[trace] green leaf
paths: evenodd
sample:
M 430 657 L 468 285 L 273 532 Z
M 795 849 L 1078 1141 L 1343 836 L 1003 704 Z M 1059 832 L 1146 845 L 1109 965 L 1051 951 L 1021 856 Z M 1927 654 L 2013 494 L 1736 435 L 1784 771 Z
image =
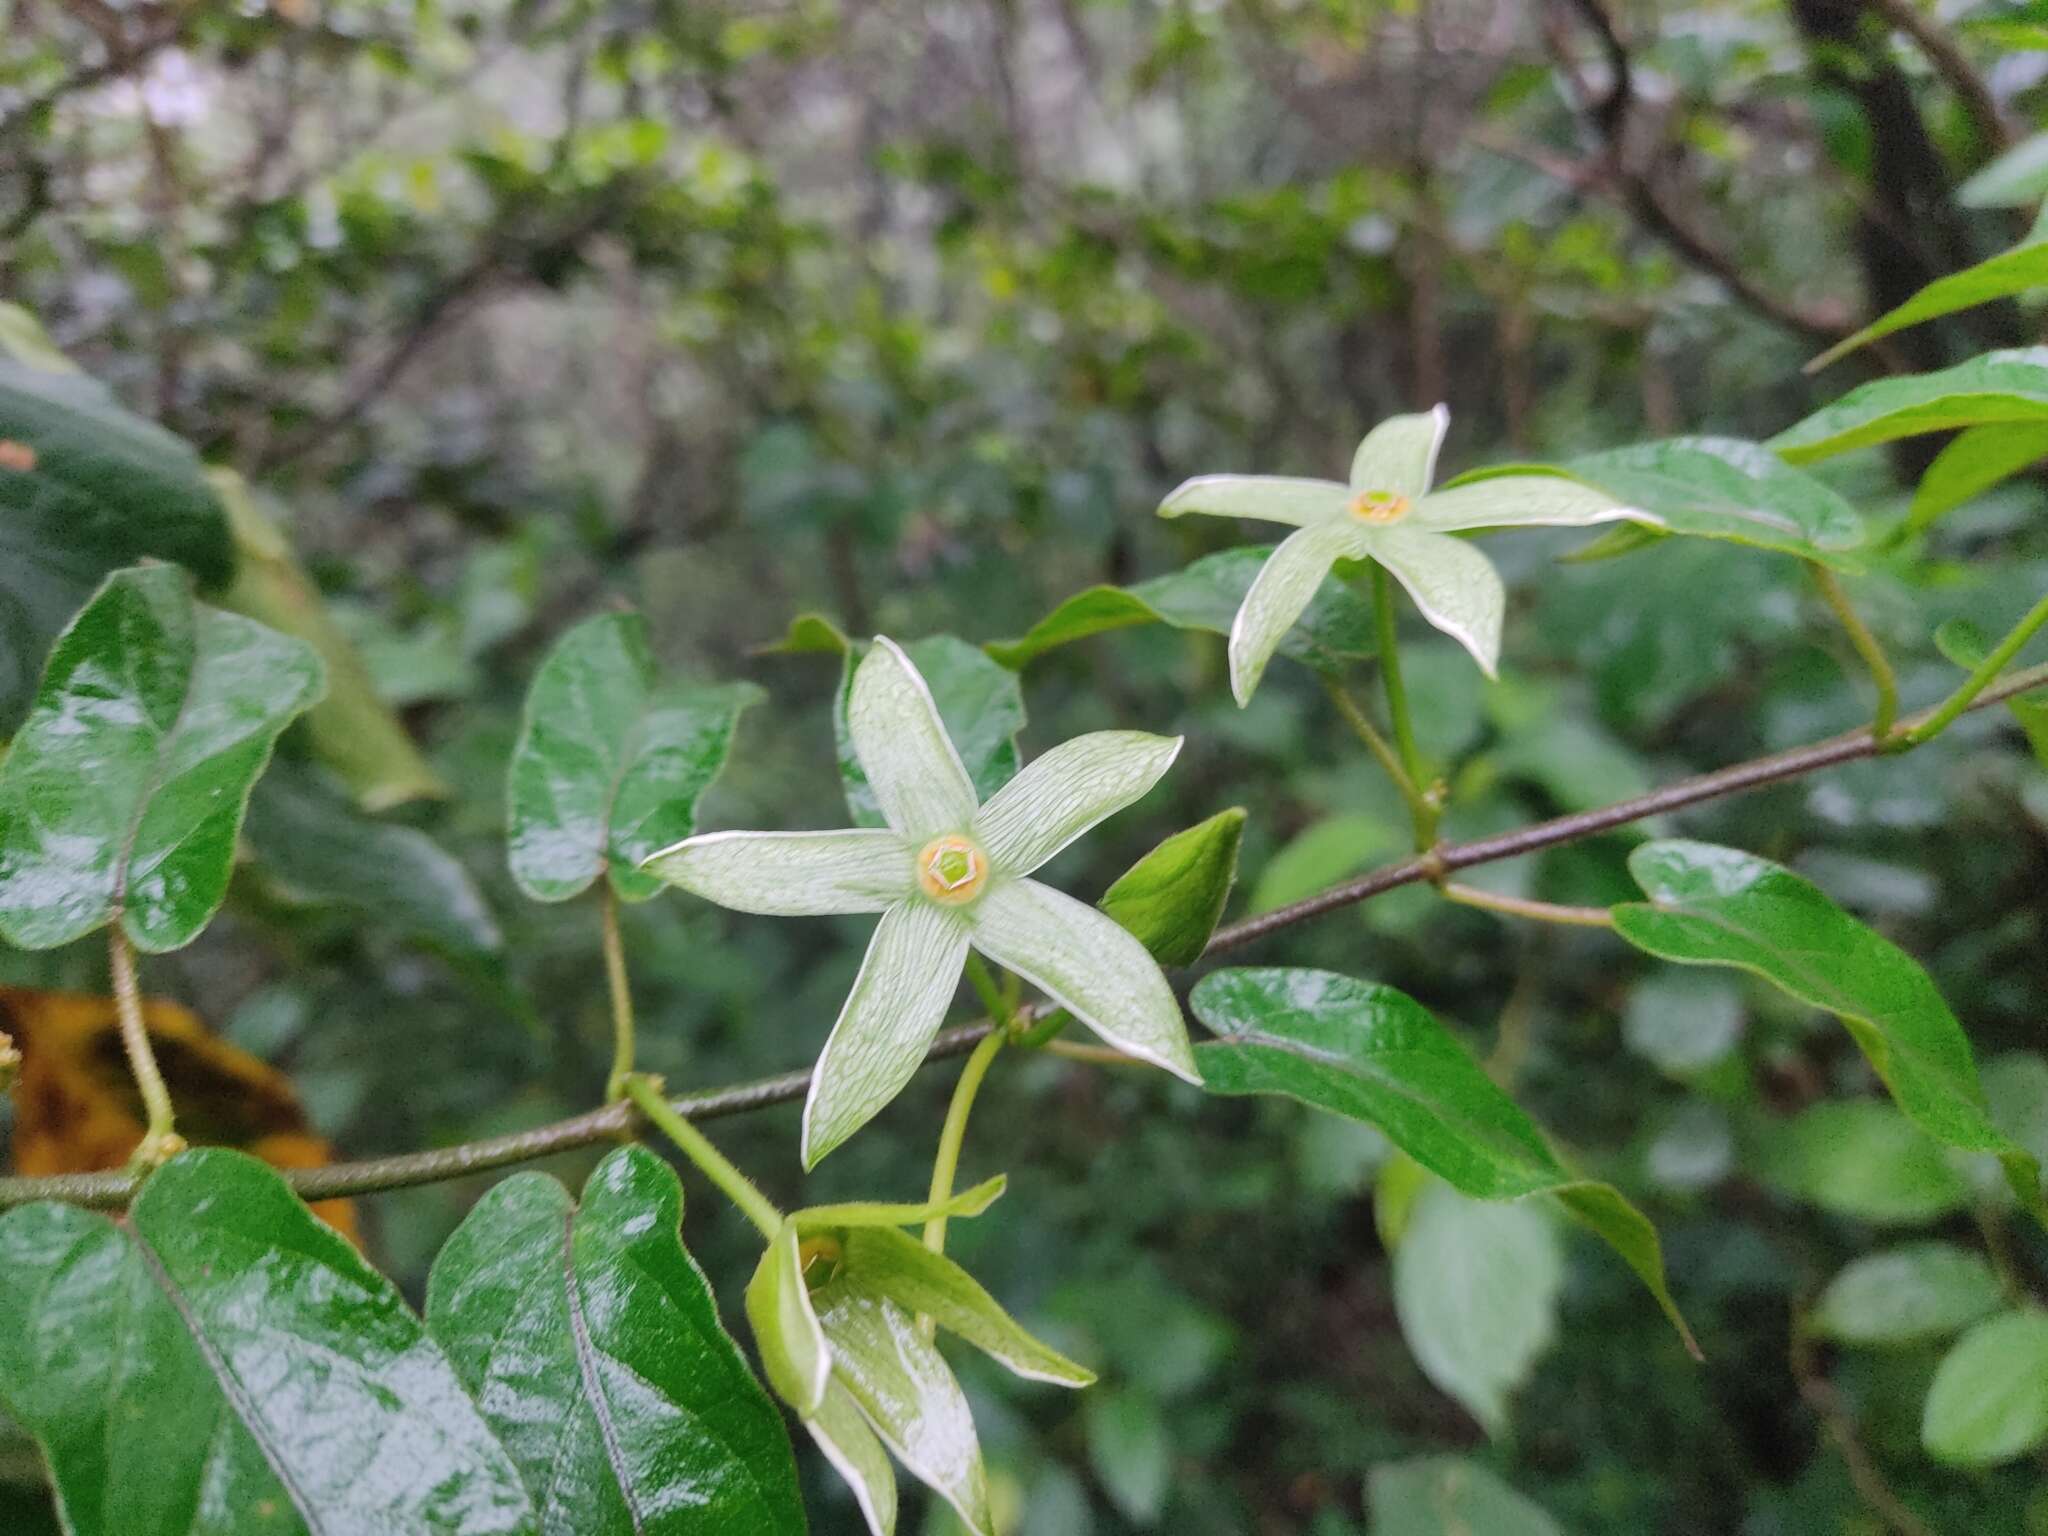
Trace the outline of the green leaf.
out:
M 180 563 L 209 586 L 226 580 L 234 564 L 228 522 L 193 449 L 161 428 L 125 410 L 103 385 L 62 365 L 25 361 L 17 354 L 0 360 L 0 442 L 9 445 L 0 473 L 0 739 L 11 733 L 30 704 L 37 663 L 66 622 L 110 571 L 149 557 Z
M 1932 1457 L 1955 1466 L 1989 1466 L 2017 1458 L 2048 1441 L 2048 1312 L 2030 1308 L 2009 1312 L 1976 1325 L 1955 1344 L 1938 1367 L 1924 1406 L 1921 1441 Z
M 760 695 L 753 686 L 681 687 L 662 684 L 652 655 L 645 618 L 637 614 L 604 614 L 577 625 L 555 646 L 533 678 L 508 773 L 509 858 L 514 880 L 535 901 L 561 901 L 577 896 L 603 873 L 621 900 L 641 901 L 661 890 L 661 881 L 637 868 L 645 857 L 692 835 L 697 801 L 723 768 L 740 713 Z
M 2026 469 L 2048 455 L 2048 423 L 2025 422 L 1970 427 L 1942 448 L 1919 480 L 1902 533 L 1909 535 L 1921 532 L 1951 510 Z
M 418 798 L 446 796 L 447 788 L 427 764 L 390 705 L 377 691 L 361 654 L 335 620 L 317 588 L 301 568 L 284 533 L 264 513 L 238 474 L 217 468 L 207 475 L 220 497 L 232 529 L 235 551 L 235 577 L 218 595 L 220 605 L 309 643 L 322 659 L 328 682 L 327 694 L 310 709 L 306 727 L 315 754 L 341 777 L 364 808 L 377 812 Z
M 1019 639 L 985 644 L 986 652 L 1005 667 L 1019 669 L 1047 651 L 1105 631 L 1160 622 L 1176 628 L 1228 635 L 1244 597 L 1275 545 L 1237 547 L 1199 559 L 1179 571 L 1122 588 L 1098 585 L 1069 598 Z M 1377 654 L 1370 604 L 1335 578 L 1324 583 L 1279 645 L 1280 652 L 1324 671 Z
M 1368 1478 L 1368 1498 L 1372 1516 L 1371 1536 L 1565 1536 L 1561 1527 L 1539 1508 L 1480 1465 L 1462 1458 L 1442 1456 L 1374 1466 Z
M 1767 447 L 1742 439 L 1700 436 L 1666 439 L 1583 455 L 1555 468 L 1537 465 L 1506 465 L 1461 478 L 1460 485 L 1501 475 L 1540 473 L 1562 474 L 1596 487 L 1661 519 L 1669 534 L 1715 539 L 1791 554 L 1837 568 L 1856 569 L 1857 562 L 1849 553 L 1864 542 L 1865 531 L 1860 514 L 1838 492 L 1789 465 Z M 1606 535 L 1632 548 L 1664 536 L 1659 530 L 1633 525 Z
M 1966 207 L 2030 207 L 2048 195 L 2048 133 L 2036 133 L 2003 152 L 1962 183 L 1957 190 L 1958 200 Z
M 185 945 L 204 927 L 223 898 L 247 797 L 284 727 L 319 697 L 324 683 L 319 659 L 304 643 L 194 601 L 186 573 L 167 565 L 146 565 L 112 574 L 61 635 L 51 655 L 33 707 L 0 770 L 0 935 L 22 948 L 55 948 L 116 919 L 139 949 L 158 953 Z
M 1089 1459 L 1097 1478 L 1119 1511 L 1133 1524 L 1145 1529 L 1156 1524 L 1164 1509 L 1172 1475 L 1172 1446 L 1160 1408 L 1151 1394 L 1125 1387 L 1092 1391 L 1084 1401 L 1083 1419 Z
M 2048 285 L 2048 242 L 2029 242 L 1939 278 L 1919 290 L 1913 296 L 1808 362 L 1806 372 L 1813 373 L 1879 338 L 1935 318 Z M 2048 192 L 2048 180 L 2044 180 L 2043 190 Z
M 782 639 L 754 649 L 753 654 L 766 656 L 816 654 L 844 655 L 853 648 L 853 642 L 829 617 L 815 612 L 806 612 L 793 617 Z
M 1554 1340 L 1564 1273 L 1563 1255 L 1547 1211 L 1526 1205 L 1482 1203 L 1433 1179 L 1408 1210 L 1392 1261 L 1395 1307 L 1402 1331 L 1425 1377 L 1468 1409 L 1492 1436 L 1499 1437 L 1507 1426 L 1509 1396 L 1526 1381 L 1536 1361 Z
M 1996 1276 L 1981 1256 L 1948 1243 L 1928 1241 L 1904 1245 L 1855 1259 L 1832 1279 L 1814 1307 L 1810 1322 L 1815 1331 L 1840 1343 L 1867 1345 L 1915 1344 L 1949 1335 L 1999 1309 L 2004 1298 Z
M 983 804 L 1018 772 L 1022 760 L 1016 739 L 1026 724 L 1024 701 L 1015 675 L 990 660 L 981 650 L 951 635 L 933 635 L 901 647 L 924 680 L 950 741 Z M 854 673 L 866 647 L 856 645 L 847 650 L 833 718 L 842 785 L 855 826 L 878 827 L 887 824 L 854 750 L 847 715 Z
M 302 765 L 281 762 L 256 786 L 250 801 L 245 831 L 258 873 L 274 894 L 291 905 L 344 910 L 368 922 L 414 938 L 457 963 L 489 968 L 502 956 L 503 938 L 495 917 L 468 869 L 424 832 L 368 817 Z
M 1613 1186 L 1575 1177 L 1558 1161 L 1533 1123 L 1419 1002 L 1394 989 L 1323 971 L 1250 968 L 1216 971 L 1196 985 L 1189 1001 L 1198 1018 L 1221 1038 L 1197 1047 L 1197 1061 L 1209 1092 L 1225 1095 L 1277 1094 L 1378 1127 L 1410 1157 L 1464 1194 L 1483 1200 L 1512 1201 L 1539 1194 L 1554 1195 L 1569 1214 L 1601 1236 L 1640 1277 L 1691 1348 L 1691 1336 L 1668 1291 L 1659 1239 L 1650 1223 Z
M 1162 965 L 1187 965 L 1200 957 L 1220 919 L 1234 881 L 1246 812 L 1234 807 L 1163 840 L 1111 885 L 1097 905 L 1138 939 Z
M 959 1264 L 925 1247 L 923 1243 L 892 1226 L 850 1228 L 841 1237 L 841 1265 L 870 1289 L 914 1313 L 932 1318 L 939 1326 L 963 1338 L 1023 1378 L 1085 1388 L 1095 1380 L 1094 1373 L 1054 1351 L 1027 1332 Z
M 1960 1150 L 1996 1154 L 2020 1200 L 2038 1213 L 2043 1210 L 2039 1164 L 1991 1121 L 1966 1035 L 1923 970 L 1903 952 L 1844 912 L 1813 884 L 1780 866 L 1738 851 L 1674 839 L 1646 844 L 1630 855 L 1630 869 L 1651 900 L 1613 908 L 1616 931 L 1644 951 L 1678 963 L 1731 966 L 1762 977 L 1801 1001 L 1839 1017 L 1905 1114 L 1928 1135 Z
M 767 1379 L 775 1392 L 807 1419 L 820 1410 L 830 1377 L 831 1357 L 805 1282 L 799 1234 L 794 1224 L 786 1221 L 761 1258 L 745 1291 L 745 1309 Z
M 2048 347 L 1990 352 L 1948 369 L 1870 382 L 1815 412 L 1771 440 L 1768 446 L 1792 464 L 1804 464 L 1856 448 L 1921 434 L 1982 425 L 2048 422 Z
M 796 1470 L 784 1421 L 722 1326 L 708 1282 L 680 1241 L 683 1191 L 670 1165 L 636 1145 L 611 1152 L 588 1178 L 579 1205 L 552 1176 L 520 1172 L 500 1182 L 478 1202 L 435 1260 L 427 1294 L 427 1325 L 521 1473 L 544 1528 L 595 1536 L 706 1536 L 805 1531 Z
M 845 1385 L 831 1381 L 816 1413 L 805 1424 L 821 1451 L 848 1486 L 873 1536 L 892 1536 L 896 1528 L 899 1495 L 894 1470 L 887 1453 Z
M 1869 1099 L 1815 1104 L 1781 1126 L 1774 1127 L 1761 1147 L 1761 1171 L 1771 1183 L 1822 1209 L 1880 1225 L 1920 1225 L 1968 1206 L 1972 1194 L 1966 1182 L 1938 1145 L 1889 1104 Z
M 208 1148 L 180 1156 L 149 1179 L 124 1223 L 52 1203 L 25 1207 L 0 1218 L 0 1400 L 44 1447 L 73 1536 L 255 1536 L 260 1533 L 378 1536 L 405 1530 L 467 1536 L 536 1532 L 532 1507 L 515 1470 L 442 1354 L 394 1288 L 343 1238 L 313 1216 L 276 1173 L 238 1152 Z

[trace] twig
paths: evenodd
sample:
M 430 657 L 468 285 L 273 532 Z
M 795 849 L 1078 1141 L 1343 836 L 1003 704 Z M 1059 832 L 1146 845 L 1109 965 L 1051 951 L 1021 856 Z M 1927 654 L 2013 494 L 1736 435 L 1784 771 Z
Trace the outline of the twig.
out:
M 1994 154 L 2010 147 L 2014 141 L 2012 132 L 1987 84 L 1949 34 L 1913 0 L 1868 0 L 1870 7 L 1890 25 L 1909 37 L 1954 93 Z
M 1216 930 L 1204 952 L 1205 959 L 1242 947 L 1304 921 L 1410 884 L 1441 880 L 1445 873 L 1568 843 L 1630 822 L 1880 754 L 1879 743 L 1864 729 L 1694 777 L 1615 804 L 1538 823 L 1504 834 L 1452 844 L 1383 868 L 1271 912 Z M 640 1118 L 633 1105 L 621 1102 L 534 1129 L 430 1151 L 283 1172 L 286 1179 L 305 1199 L 321 1200 L 460 1178 L 616 1138 L 634 1131 Z M 0 1209 L 47 1198 L 106 1209 L 125 1205 L 141 1182 L 133 1173 L 112 1172 L 0 1178 Z M 672 1112 L 696 1122 L 794 1101 L 808 1092 L 810 1072 L 803 1070 L 668 1100 Z M 2024 669 L 1987 687 L 1961 708 L 1977 710 L 2048 684 L 2048 663 Z M 927 1056 L 927 1062 L 970 1052 L 995 1026 L 985 1020 L 941 1032 Z M 1933 712 L 1925 712 L 1901 722 L 1911 731 Z
M 1860 1500 L 1897 1536 L 1937 1536 L 1931 1527 L 1901 1501 L 1857 1437 L 1854 1419 L 1844 1406 L 1839 1392 L 1819 1367 L 1804 1315 L 1795 1309 L 1788 1348 L 1788 1363 L 1799 1395 L 1820 1422 L 1842 1458 Z

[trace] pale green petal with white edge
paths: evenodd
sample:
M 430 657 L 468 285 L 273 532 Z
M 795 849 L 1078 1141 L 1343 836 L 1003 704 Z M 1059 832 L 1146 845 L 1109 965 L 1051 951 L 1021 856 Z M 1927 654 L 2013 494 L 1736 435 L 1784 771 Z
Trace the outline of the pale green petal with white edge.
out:
M 1350 488 L 1353 493 L 1383 491 L 1414 501 L 1426 494 L 1434 478 L 1438 454 L 1449 423 L 1449 409 L 1440 403 L 1429 412 L 1392 417 L 1378 425 L 1362 440 L 1355 452 L 1350 475 Z
M 945 730 L 933 698 L 915 666 L 894 642 L 878 636 L 855 672 L 847 707 L 847 720 L 855 752 L 889 826 L 915 842 L 964 829 L 978 805 L 972 782 Z
M 1369 538 L 1370 552 L 1405 588 L 1427 621 L 1463 644 L 1490 678 L 1496 676 L 1506 595 L 1499 575 L 1486 556 L 1467 542 L 1433 531 L 1401 525 L 1371 529 Z
M 1102 912 L 1031 879 L 1000 881 L 969 912 L 974 947 L 1063 1006 L 1111 1045 L 1200 1085 L 1179 1003 L 1157 962 L 1134 936 Z
M 1366 552 L 1361 526 L 1350 518 L 1303 528 L 1281 542 L 1253 580 L 1235 616 L 1227 642 L 1232 692 L 1240 706 L 1248 704 L 1273 654 L 1307 606 L 1338 558 L 1362 558 Z
M 851 1490 L 872 1536 L 894 1536 L 897 1521 L 898 1491 L 894 1471 L 887 1454 L 844 1384 L 833 1380 L 818 1411 L 805 1424 L 824 1455 Z
M 1160 516 L 1170 518 L 1192 513 L 1224 517 L 1238 517 L 1301 526 L 1327 521 L 1343 514 L 1350 496 L 1345 486 L 1333 481 L 1306 478 L 1217 474 L 1191 478 L 1170 493 L 1157 510 Z
M 1069 739 L 1029 763 L 978 811 L 969 832 L 998 872 L 1019 875 L 1031 873 L 1095 825 L 1136 801 L 1155 785 L 1175 759 L 1184 739 L 1133 731 L 1101 731 Z
M 1090 1386 L 1096 1375 L 1033 1337 L 960 1265 L 895 1227 L 871 1227 L 845 1233 L 842 1263 L 869 1288 L 971 1343 L 1022 1378 L 1076 1388 Z
M 912 1474 L 947 1500 L 974 1536 L 994 1536 L 982 1457 L 969 1406 L 948 1365 L 908 1311 L 864 1286 L 849 1270 L 816 1291 L 814 1299 L 834 1355 L 834 1373 L 884 1443 Z
M 1596 488 L 1556 476 L 1503 475 L 1436 492 L 1417 503 L 1407 521 L 1408 526 L 1442 532 L 1521 526 L 1586 526 L 1627 519 L 1654 527 L 1664 527 L 1664 520 L 1653 513 L 1630 507 Z
M 667 882 L 728 908 L 755 914 L 801 916 L 879 912 L 908 895 L 915 887 L 912 850 L 896 832 L 884 829 L 847 829 L 810 832 L 722 832 L 698 835 L 649 856 L 639 868 Z
M 769 1384 L 806 1420 L 819 1408 L 826 1394 L 830 1373 L 830 1352 L 801 1271 L 800 1234 L 793 1224 L 785 1223 L 770 1242 L 746 1288 L 744 1305 Z
M 910 1080 L 925 1057 L 959 985 L 968 945 L 968 925 L 959 910 L 914 897 L 890 908 L 882 917 L 841 1013 L 814 1068 L 803 1117 L 801 1149 L 802 1163 L 808 1170 L 879 1112 Z

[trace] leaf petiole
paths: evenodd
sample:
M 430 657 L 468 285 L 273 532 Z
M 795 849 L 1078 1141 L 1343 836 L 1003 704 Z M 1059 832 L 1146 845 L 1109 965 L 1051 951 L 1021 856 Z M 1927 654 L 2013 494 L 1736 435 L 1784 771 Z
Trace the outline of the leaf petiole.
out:
M 133 1153 L 131 1164 L 139 1168 L 157 1167 L 185 1149 L 185 1142 L 175 1131 L 174 1107 L 148 1037 L 131 945 L 117 917 L 109 929 L 110 973 L 121 1037 L 131 1071 L 141 1095 L 147 1118 L 145 1134 Z
M 783 1213 L 689 1121 L 675 1111 L 664 1098 L 658 1080 L 647 1074 L 631 1074 L 624 1083 L 624 1094 L 650 1123 L 667 1135 L 701 1172 L 728 1197 L 764 1236 L 772 1240 L 783 1226 Z
M 628 1082 L 634 1071 L 635 1049 L 635 1018 L 619 925 L 617 894 L 606 875 L 602 891 L 602 947 L 614 1028 L 614 1063 L 607 1084 L 606 1103 L 616 1102 L 626 1095 Z
M 1888 745 L 1894 751 L 1919 745 L 1941 733 L 1989 686 L 2037 630 L 2048 623 L 2048 595 L 2044 595 L 1950 695 L 1918 724 L 1894 737 Z
M 1821 595 L 1842 626 L 1852 646 L 1870 674 L 1878 696 L 1871 727 L 1871 735 L 1882 742 L 1892 735 L 1898 711 L 1898 692 L 1896 674 L 1878 639 L 1856 612 L 1837 576 L 1826 567 L 1816 562 L 1808 562 L 1808 568 Z

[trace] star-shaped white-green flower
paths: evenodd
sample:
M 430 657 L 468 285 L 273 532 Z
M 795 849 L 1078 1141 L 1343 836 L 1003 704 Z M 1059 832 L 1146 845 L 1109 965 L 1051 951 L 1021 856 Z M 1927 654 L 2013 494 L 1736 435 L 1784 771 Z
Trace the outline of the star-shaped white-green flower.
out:
M 1465 645 L 1488 676 L 1496 675 L 1505 593 L 1498 574 L 1484 554 L 1451 534 L 1488 528 L 1533 525 L 1582 526 L 1623 519 L 1662 526 L 1662 519 L 1577 482 L 1547 475 L 1504 475 L 1434 493 L 1428 491 L 1450 414 L 1441 404 L 1429 412 L 1389 418 L 1365 437 L 1354 456 L 1349 483 L 1290 477 L 1210 475 L 1189 480 L 1172 492 L 1158 509 L 1163 517 L 1193 513 L 1264 520 L 1296 526 L 1261 568 L 1234 618 L 1228 646 L 1232 690 L 1240 705 L 1247 704 L 1276 648 L 1338 561 L 1376 561 L 1401 582 L 1427 620 Z
M 922 678 L 900 647 L 880 637 L 855 671 L 846 713 L 853 747 L 887 822 L 887 828 L 788 833 L 724 832 L 695 836 L 646 859 L 643 869 L 728 908 L 768 915 L 883 913 L 862 966 L 815 1068 L 803 1118 L 802 1161 L 811 1168 L 889 1102 L 909 1081 L 926 1054 L 958 985 L 970 945 L 1036 987 L 1114 1046 L 1199 1084 L 1178 1001 L 1157 964 L 1140 942 L 1104 913 L 1026 877 L 1103 819 L 1135 801 L 1154 785 L 1176 757 L 1182 740 L 1129 731 L 1094 732 L 1055 746 L 981 804 Z

